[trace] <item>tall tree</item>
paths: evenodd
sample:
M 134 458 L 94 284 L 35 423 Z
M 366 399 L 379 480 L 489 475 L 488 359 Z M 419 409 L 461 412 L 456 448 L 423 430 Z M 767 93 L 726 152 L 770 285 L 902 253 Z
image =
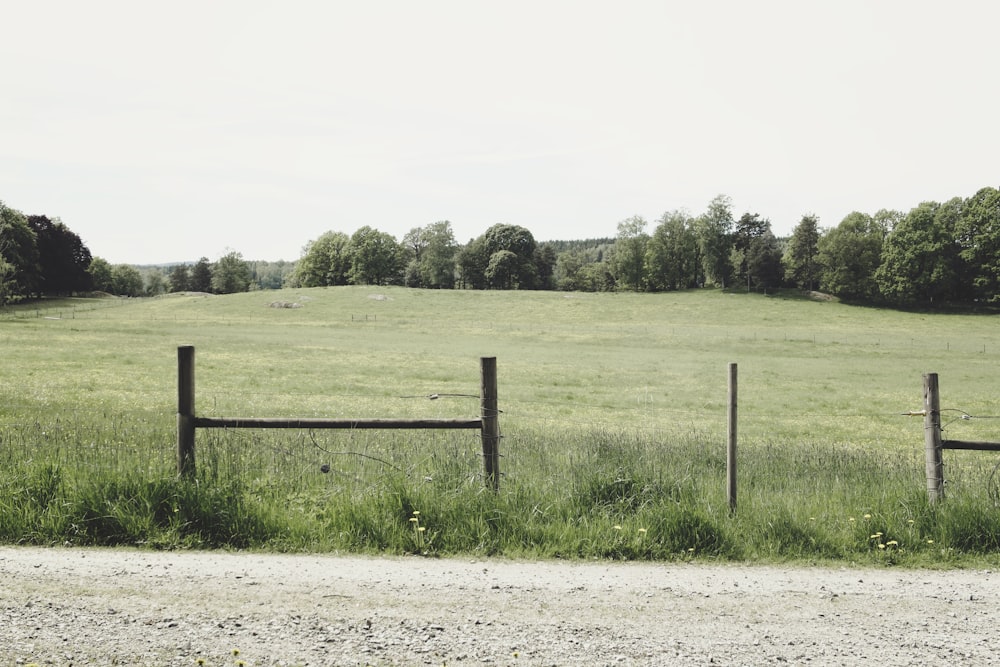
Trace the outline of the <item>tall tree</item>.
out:
M 752 238 L 745 253 L 748 279 L 752 287 L 764 290 L 775 289 L 781 286 L 784 274 L 782 259 L 783 252 L 780 244 L 771 231 L 769 223 L 762 235 Z
M 800 289 L 810 291 L 814 290 L 817 284 L 820 272 L 820 266 L 818 262 L 818 247 L 820 235 L 818 224 L 818 218 L 814 215 L 808 214 L 803 216 L 793 231 L 785 257 L 786 273 L 786 278 Z
M 189 289 L 196 292 L 212 292 L 212 266 L 206 257 L 201 257 L 191 269 Z
M 451 225 L 450 221 L 439 221 L 428 225 L 422 228 L 420 236 L 423 246 L 419 254 L 417 271 L 421 285 L 430 288 L 452 288 L 455 283 L 455 267 L 458 248 Z
M 965 201 L 963 214 L 956 226 L 956 233 L 962 258 L 968 267 L 968 281 L 971 285 L 974 298 L 990 302 L 1000 301 L 1000 190 L 986 186 Z
M 401 260 L 402 255 L 400 247 L 395 238 L 387 233 L 378 231 L 369 226 L 364 226 L 353 234 L 350 242 L 351 274 L 352 282 L 356 284 L 381 285 L 397 282 L 402 271 Z
M 891 301 L 902 304 L 923 302 L 928 303 L 956 298 L 961 294 L 959 279 L 963 272 L 960 265 L 959 247 L 955 240 L 955 226 L 961 218 L 963 203 L 959 197 L 943 205 L 933 202 L 925 202 L 910 211 L 893 229 L 886 238 L 882 248 L 881 263 L 874 275 L 881 294 Z
M 456 268 L 459 280 L 459 286 L 464 289 L 483 289 L 487 288 L 486 269 L 489 262 L 489 258 L 483 236 L 471 240 L 456 253 Z
M 616 275 L 617 282 L 622 288 L 635 291 L 642 291 L 645 287 L 645 268 L 646 250 L 649 239 L 649 235 L 644 231 L 648 223 L 640 216 L 634 216 L 618 223 L 618 233 L 614 247 L 612 264 Z
M 505 224 L 497 224 L 492 226 L 480 237 L 482 246 L 480 260 L 485 259 L 483 274 L 493 261 L 493 255 L 504 251 L 512 253 L 516 258 L 510 279 L 505 282 L 507 289 L 534 289 L 537 276 L 534 255 L 537 244 L 530 231 L 521 226 Z M 502 261 L 498 259 L 498 265 L 507 266 L 512 260 L 505 256 Z M 488 280 L 488 287 L 497 287 Z
M 170 292 L 183 292 L 190 289 L 191 282 L 191 278 L 188 266 L 184 264 L 178 264 L 172 269 L 168 279 Z
M 732 272 L 730 253 L 732 246 L 732 236 L 733 220 L 731 199 L 724 195 L 718 195 L 709 203 L 708 210 L 696 219 L 695 230 L 704 271 L 707 280 L 721 287 L 726 287 Z
M 701 282 L 700 278 L 702 269 L 694 229 L 694 221 L 685 211 L 671 211 L 663 214 L 648 243 L 645 261 L 647 278 L 650 288 L 656 291 L 684 289 L 697 286 Z
M 736 224 L 733 236 L 733 244 L 732 263 L 737 273 L 736 279 L 745 283 L 749 292 L 752 282 L 750 272 L 748 268 L 748 258 L 749 250 L 753 242 L 771 231 L 770 221 L 757 214 L 744 213 Z
M 80 238 L 63 223 L 57 219 L 53 221 L 45 216 L 28 216 L 28 223 L 35 233 L 38 250 L 41 277 L 39 291 L 46 294 L 70 294 L 91 289 L 90 276 L 87 272 L 92 258 L 90 251 Z
M 555 288 L 554 272 L 557 260 L 557 254 L 553 246 L 548 243 L 542 243 L 535 249 L 534 259 L 537 289 L 550 290 Z
M 294 281 L 297 286 L 308 287 L 344 285 L 348 284 L 351 265 L 350 237 L 342 232 L 328 231 L 315 240 L 308 243 L 296 265 Z
M 212 268 L 212 291 L 219 294 L 228 294 L 248 291 L 250 283 L 250 270 L 248 264 L 243 258 L 241 252 L 231 251 L 219 258 Z
M 835 295 L 854 300 L 872 300 L 879 294 L 874 275 L 879 265 L 883 240 L 881 227 L 876 226 L 871 216 L 858 212 L 852 212 L 845 217 L 840 224 L 822 237 L 819 243 L 819 261 L 823 268 L 821 276 L 821 288 Z
M 115 295 L 134 297 L 142 296 L 143 292 L 143 281 L 142 276 L 138 269 L 133 266 L 125 264 L 119 264 L 112 267 L 112 291 Z
M 4 302 L 9 302 L 28 297 L 37 292 L 40 275 L 39 258 L 36 235 L 29 225 L 26 217 L 21 212 L 6 206 L 0 200 L 0 257 L 4 262 Z
M 91 262 L 88 270 L 91 276 L 91 281 L 93 289 L 101 292 L 114 293 L 114 282 L 112 266 L 104 259 L 100 257 L 95 257 Z

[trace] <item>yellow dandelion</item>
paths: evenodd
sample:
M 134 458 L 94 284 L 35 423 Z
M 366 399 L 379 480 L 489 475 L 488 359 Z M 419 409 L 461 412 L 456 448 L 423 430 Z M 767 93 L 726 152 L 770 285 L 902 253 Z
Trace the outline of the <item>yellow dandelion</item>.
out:
M 411 513 L 415 516 L 419 516 L 420 515 L 420 511 L 419 511 L 416 510 Z
M 205 665 L 206 663 L 205 659 L 203 658 L 197 658 L 196 663 L 198 665 L 201 667 Z
M 877 539 L 883 536 L 883 533 L 879 532 L 876 533 L 871 535 L 870 534 L 870 539 Z
M 932 539 L 928 539 L 927 542 L 927 544 L 934 544 L 934 540 Z
M 693 552 L 695 551 L 695 547 L 694 549 L 693 547 L 688 549 L 688 552 Z
M 909 519 L 907 523 L 911 525 L 915 523 L 916 522 L 912 519 Z
M 854 522 L 855 520 L 855 518 L 853 517 L 849 517 L 848 520 L 850 522 Z
M 816 518 L 814 517 L 809 517 L 809 520 L 812 521 L 816 521 Z
M 410 517 L 412 518 L 409 518 L 409 522 L 415 523 L 419 521 L 418 518 L 414 517 Z
M 427 529 L 425 527 L 421 526 L 418 529 L 419 532 L 423 532 Z
M 883 550 L 886 548 L 886 544 L 880 543 L 878 544 L 878 548 Z
M 885 543 L 888 546 L 898 546 L 898 541 L 894 540 L 891 540 Z
M 864 513 L 863 518 L 867 520 L 867 519 L 871 519 L 871 515 L 869 514 L 865 514 Z
M 644 534 L 647 532 L 647 529 L 645 528 L 640 528 L 639 527 L 638 532 Z

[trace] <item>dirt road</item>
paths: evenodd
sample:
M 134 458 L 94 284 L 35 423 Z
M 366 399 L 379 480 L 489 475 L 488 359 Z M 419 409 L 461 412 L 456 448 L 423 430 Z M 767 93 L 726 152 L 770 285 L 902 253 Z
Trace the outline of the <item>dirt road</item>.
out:
M 496 560 L 395 558 L 135 551 L 128 550 L 0 547 L 0 664 L 5 665 L 305 665 L 539 665 L 805 664 L 974 665 L 1000 664 L 1000 575 L 989 571 L 929 571 L 597 563 L 523 562 Z

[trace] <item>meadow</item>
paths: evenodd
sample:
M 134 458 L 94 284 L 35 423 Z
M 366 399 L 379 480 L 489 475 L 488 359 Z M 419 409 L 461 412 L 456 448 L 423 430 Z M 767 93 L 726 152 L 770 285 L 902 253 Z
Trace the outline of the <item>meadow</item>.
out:
M 902 415 L 922 408 L 922 374 L 939 373 L 946 438 L 997 441 L 996 369 L 1000 351 L 994 315 L 898 312 L 809 299 L 793 294 L 763 296 L 711 290 L 662 294 L 447 291 L 346 287 L 134 299 L 55 299 L 0 311 L 0 540 L 7 543 L 131 545 L 153 547 L 657 560 L 693 559 L 904 564 L 914 566 L 994 565 L 1000 558 L 1000 516 L 995 453 L 945 452 L 946 500 L 931 506 L 926 499 L 922 418 Z M 313 431 L 198 430 L 196 477 L 187 481 L 176 476 L 177 352 L 180 344 L 196 347 L 196 413 L 203 417 L 478 418 L 479 357 L 497 357 L 501 433 L 501 489 L 495 494 L 484 485 L 479 435 L 474 431 Z M 724 495 L 728 363 L 739 364 L 739 505 L 731 515 Z

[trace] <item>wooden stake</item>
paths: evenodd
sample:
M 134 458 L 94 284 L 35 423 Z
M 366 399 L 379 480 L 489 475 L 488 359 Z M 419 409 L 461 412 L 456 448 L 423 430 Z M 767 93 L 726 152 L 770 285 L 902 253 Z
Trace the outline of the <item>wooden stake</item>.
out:
M 728 364 L 729 373 L 728 378 L 728 427 L 727 450 L 727 497 L 730 513 L 735 512 L 737 505 L 737 459 L 736 455 L 737 433 L 737 365 L 734 361 Z
M 179 346 L 178 351 L 178 400 L 177 423 L 177 469 L 180 476 L 187 478 L 193 478 L 195 473 L 195 418 L 194 405 L 195 395 L 194 356 L 195 348 L 191 346 Z
M 499 448 L 500 434 L 498 413 L 496 357 L 481 357 L 481 410 L 482 428 L 481 433 L 486 483 L 495 491 L 499 490 L 500 467 L 499 462 Z
M 926 373 L 923 377 L 925 424 L 925 452 L 926 482 L 929 502 L 933 503 L 944 499 L 942 448 L 940 404 L 938 377 L 937 373 Z

